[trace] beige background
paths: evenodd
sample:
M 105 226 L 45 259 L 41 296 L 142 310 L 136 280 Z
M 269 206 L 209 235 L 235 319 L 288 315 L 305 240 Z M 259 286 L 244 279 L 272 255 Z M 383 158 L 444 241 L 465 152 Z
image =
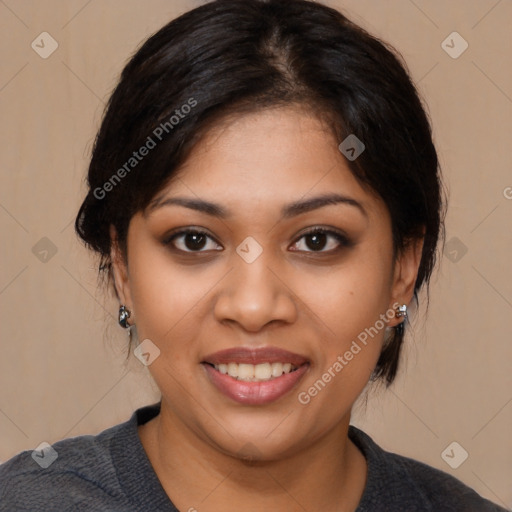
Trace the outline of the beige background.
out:
M 144 367 L 134 358 L 125 364 L 126 338 L 114 320 L 117 304 L 96 288 L 95 262 L 75 238 L 72 222 L 85 191 L 83 179 L 94 135 L 99 125 L 103 106 L 124 63 L 140 42 L 170 19 L 202 2 L 161 0 L 99 1 L 0 0 L 0 52 L 1 164 L 0 220 L 3 242 L 0 272 L 1 344 L 0 371 L 0 460 L 4 461 L 22 449 L 33 449 L 42 441 L 54 442 L 64 437 L 96 432 L 127 419 L 135 408 L 155 400 L 158 394 Z M 400 49 L 430 109 L 438 149 L 451 199 L 447 223 L 447 250 L 433 284 L 428 320 L 423 309 L 416 317 L 414 335 L 408 337 L 403 369 L 393 388 L 370 399 L 365 413 L 360 407 L 352 421 L 370 434 L 382 447 L 423 461 L 456 476 L 483 495 L 505 506 L 512 507 L 512 361 L 511 327 L 512 309 L 511 248 L 512 182 L 510 140 L 512 129 L 512 91 L 511 42 L 512 2 L 505 0 L 410 1 L 334 0 L 328 2 Z M 49 32 L 60 46 L 48 59 L 42 59 L 31 47 L 31 42 L 43 31 Z M 440 454 L 454 440 L 468 451 L 469 457 L 458 469 L 450 469 Z M 458 59 L 451 58 L 440 45 L 452 31 L 458 31 L 470 46 Z M 53 255 L 34 254 L 33 246 L 46 236 L 58 251 Z M 468 250 L 458 262 L 451 261 L 461 256 L 462 243 Z

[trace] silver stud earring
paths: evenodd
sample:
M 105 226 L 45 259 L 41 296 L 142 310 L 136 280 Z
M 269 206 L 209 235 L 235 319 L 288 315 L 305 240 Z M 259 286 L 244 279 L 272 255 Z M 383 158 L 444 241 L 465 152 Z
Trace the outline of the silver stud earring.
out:
M 401 305 L 400 305 L 396 308 L 395 313 L 396 318 L 400 318 L 402 317 L 404 318 L 404 322 L 407 317 L 407 305 L 405 304 Z
M 119 318 L 118 320 L 121 327 L 126 328 L 124 329 L 131 327 L 128 323 L 128 318 L 130 318 L 131 314 L 131 313 L 126 306 L 122 305 L 121 305 L 119 309 Z

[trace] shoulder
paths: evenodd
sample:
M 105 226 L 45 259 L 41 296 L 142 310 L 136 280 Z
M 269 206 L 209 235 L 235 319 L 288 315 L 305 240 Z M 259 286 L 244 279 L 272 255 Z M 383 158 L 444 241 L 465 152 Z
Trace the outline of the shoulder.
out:
M 390 453 L 388 456 L 390 467 L 400 467 L 409 480 L 411 488 L 416 488 L 427 500 L 431 505 L 433 510 L 460 511 L 496 512 L 506 510 L 482 497 L 474 490 L 453 476 L 445 472 L 418 461 L 402 456 Z
M 364 432 L 351 425 L 349 429 L 349 437 L 363 453 L 366 457 L 368 466 L 367 485 L 357 512 L 393 510 L 421 511 L 468 512 L 507 512 L 503 508 L 482 497 L 475 491 L 456 478 L 445 472 L 413 459 L 383 450 Z
M 25 510 L 35 511 L 42 510 L 82 510 L 80 504 L 91 503 L 91 499 L 100 504 L 104 498 L 122 500 L 122 490 L 119 485 L 114 465 L 110 453 L 110 447 L 112 440 L 126 431 L 128 422 L 107 429 L 97 435 L 88 435 L 65 439 L 50 445 L 43 446 L 38 450 L 27 450 L 16 455 L 0 466 L 0 511 Z

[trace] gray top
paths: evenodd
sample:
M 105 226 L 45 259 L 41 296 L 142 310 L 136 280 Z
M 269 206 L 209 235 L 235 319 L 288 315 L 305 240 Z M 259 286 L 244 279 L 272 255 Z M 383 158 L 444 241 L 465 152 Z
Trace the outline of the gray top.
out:
M 23 451 L 0 466 L 0 512 L 28 511 L 33 512 L 99 511 L 120 512 L 178 512 L 161 486 L 138 436 L 137 425 L 144 424 L 159 413 L 160 403 L 137 409 L 127 422 L 114 426 L 94 436 L 88 435 L 65 439 L 39 451 Z M 367 434 L 352 425 L 349 428 L 349 437 L 359 448 L 367 459 L 368 469 L 366 488 L 356 512 L 407 512 L 424 511 L 497 512 L 506 510 L 481 497 L 474 491 L 450 475 L 420 462 L 382 450 Z

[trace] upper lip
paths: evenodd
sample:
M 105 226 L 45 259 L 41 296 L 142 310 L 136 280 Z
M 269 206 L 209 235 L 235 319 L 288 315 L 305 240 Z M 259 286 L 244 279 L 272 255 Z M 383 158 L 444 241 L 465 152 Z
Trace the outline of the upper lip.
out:
M 299 354 L 293 353 L 283 349 L 275 347 L 249 348 L 247 347 L 235 347 L 216 352 L 206 356 L 203 360 L 203 362 L 215 365 L 222 364 L 234 363 L 251 364 L 255 365 L 263 363 L 290 363 L 296 366 L 300 366 L 308 362 L 307 358 Z

